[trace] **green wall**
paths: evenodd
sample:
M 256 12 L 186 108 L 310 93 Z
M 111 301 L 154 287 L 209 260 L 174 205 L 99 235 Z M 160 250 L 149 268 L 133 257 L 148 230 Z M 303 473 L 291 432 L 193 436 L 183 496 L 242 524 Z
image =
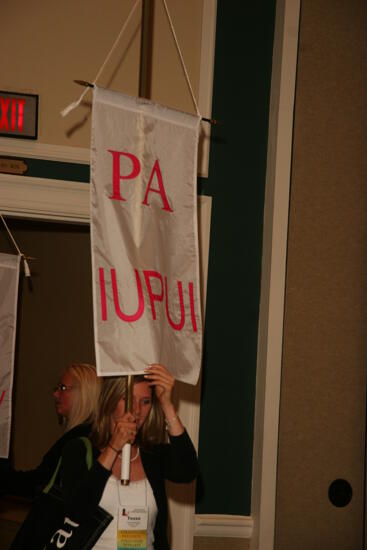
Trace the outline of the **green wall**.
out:
M 201 478 L 198 484 L 196 513 L 251 515 L 251 495 L 254 407 L 261 266 L 263 217 L 270 90 L 275 9 L 275 0 L 260 0 L 253 2 L 218 0 L 213 107 L 212 116 L 221 121 L 222 126 L 212 127 L 209 178 L 200 180 L 200 192 L 212 197 L 211 239 L 208 282 L 199 449 Z

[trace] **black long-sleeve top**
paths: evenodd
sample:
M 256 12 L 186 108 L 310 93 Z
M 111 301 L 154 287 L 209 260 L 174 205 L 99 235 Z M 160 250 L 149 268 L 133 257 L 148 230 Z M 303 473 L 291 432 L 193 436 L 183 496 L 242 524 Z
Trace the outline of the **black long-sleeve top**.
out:
M 9 459 L 0 459 L 0 494 L 9 494 L 26 497 L 33 498 L 45 487 L 50 480 L 56 468 L 63 449 L 68 442 L 73 439 L 84 436 L 88 436 L 90 432 L 90 424 L 81 424 L 64 433 L 49 450 L 44 456 L 41 462 L 36 468 L 26 471 L 12 469 Z
M 170 436 L 170 443 L 153 446 L 151 450 L 140 450 L 144 470 L 152 488 L 158 510 L 154 532 L 154 550 L 169 550 L 167 535 L 167 528 L 168 512 L 165 485 L 165 479 L 175 482 L 182 483 L 194 481 L 198 473 L 198 463 L 195 449 L 186 431 L 181 436 Z M 94 458 L 92 466 L 88 471 L 85 458 L 86 450 L 85 445 L 81 439 L 72 440 L 65 448 L 62 455 L 61 480 L 65 505 L 65 511 L 73 520 L 80 522 L 91 513 L 100 501 L 106 484 L 111 472 L 102 466 L 97 460 L 99 453 L 98 449 L 93 450 Z

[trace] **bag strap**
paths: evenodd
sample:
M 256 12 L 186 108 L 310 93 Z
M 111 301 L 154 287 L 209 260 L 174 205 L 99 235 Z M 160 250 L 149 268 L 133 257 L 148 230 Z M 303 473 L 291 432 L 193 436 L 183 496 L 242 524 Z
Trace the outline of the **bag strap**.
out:
M 90 470 L 92 465 L 93 460 L 92 447 L 90 439 L 86 437 L 79 437 L 83 442 L 86 448 L 86 462 L 88 470 Z M 61 467 L 62 457 L 60 457 L 58 463 L 54 472 L 49 482 L 43 490 L 43 493 L 47 494 L 53 486 L 57 477 L 60 467 Z
M 79 438 L 80 439 L 84 442 L 86 449 L 86 462 L 88 470 L 90 470 L 92 466 L 93 461 L 92 446 L 90 439 L 84 436 Z

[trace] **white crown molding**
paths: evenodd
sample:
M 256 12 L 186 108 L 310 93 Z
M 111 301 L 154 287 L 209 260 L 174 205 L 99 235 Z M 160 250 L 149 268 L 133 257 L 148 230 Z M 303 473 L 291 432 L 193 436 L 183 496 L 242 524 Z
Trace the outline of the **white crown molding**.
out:
M 90 191 L 89 184 L 77 182 L 3 174 L 0 174 L 0 210 L 2 214 L 20 217 L 65 221 L 79 223 L 89 223 L 89 199 Z
M 233 538 L 238 538 L 251 539 L 253 528 L 253 518 L 249 516 L 225 515 L 195 514 L 194 536 L 199 537 Z
M 0 212 L 5 215 L 20 217 L 79 223 L 89 223 L 90 213 L 90 184 L 71 181 L 32 177 L 0 173 Z M 211 201 L 210 197 L 198 195 L 198 205 L 199 217 L 204 219 L 200 225 L 202 233 L 200 242 L 205 244 L 205 254 L 208 254 L 210 225 Z M 198 423 L 198 417 L 194 420 Z M 205 265 L 205 273 L 207 268 Z
M 0 155 L 7 155 L 40 159 L 75 163 L 89 164 L 90 160 L 90 149 L 77 147 L 53 145 L 51 144 L 41 143 L 28 140 L 14 139 L 0 138 Z

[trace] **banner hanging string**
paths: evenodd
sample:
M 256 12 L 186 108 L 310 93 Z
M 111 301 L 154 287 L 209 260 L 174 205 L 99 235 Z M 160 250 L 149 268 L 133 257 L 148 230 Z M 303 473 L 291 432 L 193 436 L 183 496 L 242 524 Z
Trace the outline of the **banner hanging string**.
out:
M 24 263 L 24 270 L 26 278 L 31 276 L 30 268 L 26 258 L 22 252 L 20 250 L 11 232 L 2 214 L 0 214 L 0 217 L 4 225 L 9 236 L 17 251 Z
M 98 72 L 95 78 L 92 83 L 92 88 L 96 83 L 97 79 L 99 78 L 101 74 L 108 62 L 117 45 L 129 22 L 136 8 L 140 1 L 141 0 L 136 0 L 130 12 L 119 33 L 113 45 Z M 88 91 L 88 86 L 82 93 L 78 100 L 73 102 L 65 108 L 65 109 L 61 111 L 61 114 L 64 118 L 70 112 L 74 109 L 79 106 L 82 100 Z
M 180 47 L 178 41 L 176 33 L 172 22 L 166 2 L 166 0 L 163 0 L 163 2 L 166 13 L 170 26 L 171 31 L 175 42 L 176 48 L 177 49 L 185 76 L 191 95 L 196 110 L 196 114 L 201 117 L 197 102 L 194 94 L 189 76 L 186 67 Z
M 88 91 L 89 88 L 93 88 L 108 62 L 127 26 L 140 0 L 136 0 L 114 43 L 111 49 L 92 83 L 85 83 L 87 86 L 80 96 L 78 100 L 74 101 L 61 111 L 61 115 L 64 117 L 74 109 L 79 106 L 82 100 Z M 196 111 L 197 115 L 202 118 L 198 106 L 188 73 L 178 41 L 177 36 L 169 12 L 166 2 L 166 0 L 163 0 L 164 6 L 174 40 L 177 49 L 184 73 Z M 83 81 L 78 81 L 76 82 L 80 83 Z

